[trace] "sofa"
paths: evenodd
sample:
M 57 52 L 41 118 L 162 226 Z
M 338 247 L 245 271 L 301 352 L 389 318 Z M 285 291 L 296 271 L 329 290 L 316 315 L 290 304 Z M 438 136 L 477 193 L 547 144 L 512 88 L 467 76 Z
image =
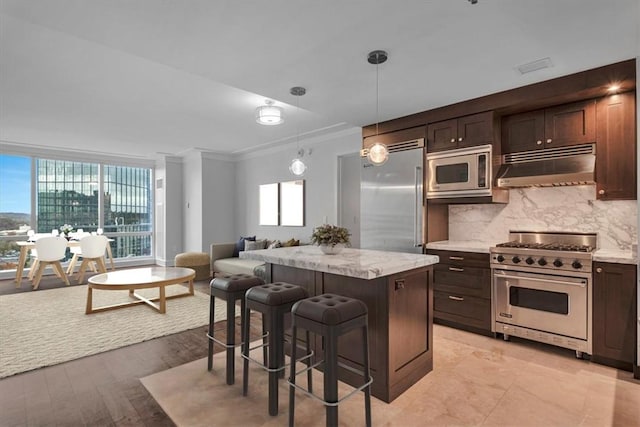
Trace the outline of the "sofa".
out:
M 238 257 L 234 257 L 234 251 L 236 247 L 236 242 L 230 243 L 214 243 L 210 245 L 210 254 L 211 266 L 214 276 L 218 273 L 238 274 L 241 273 L 249 274 L 264 278 L 265 267 L 264 262 L 256 260 L 244 259 Z
M 254 275 L 259 277 L 265 279 L 265 263 L 261 261 L 240 258 L 234 253 L 237 248 L 237 242 L 231 243 L 214 243 L 210 245 L 210 255 L 211 269 L 214 276 L 219 273 L 236 274 L 242 273 Z M 270 248 L 284 246 L 295 246 L 300 245 L 300 241 L 292 239 L 285 242 L 265 240 L 265 246 Z

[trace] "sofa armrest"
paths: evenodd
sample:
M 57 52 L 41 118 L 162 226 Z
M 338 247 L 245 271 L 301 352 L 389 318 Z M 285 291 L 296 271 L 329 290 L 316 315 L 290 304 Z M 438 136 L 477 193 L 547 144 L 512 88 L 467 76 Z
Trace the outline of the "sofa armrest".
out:
M 228 258 L 232 258 L 236 243 L 214 243 L 210 245 L 210 257 L 211 267 L 213 270 L 213 264 L 216 260 L 221 259 Z

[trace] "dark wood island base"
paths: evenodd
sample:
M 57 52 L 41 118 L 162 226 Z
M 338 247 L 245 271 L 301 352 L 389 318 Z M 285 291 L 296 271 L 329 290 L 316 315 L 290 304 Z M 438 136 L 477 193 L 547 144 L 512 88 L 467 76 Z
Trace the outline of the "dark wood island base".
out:
M 265 272 L 272 282 L 280 281 L 292 283 L 305 287 L 311 296 L 326 293 L 334 293 L 362 300 L 368 306 L 368 318 L 371 374 L 374 380 L 371 391 L 373 396 L 387 403 L 391 402 L 433 369 L 433 271 L 431 266 L 421 267 L 395 274 L 371 279 L 358 278 L 275 264 L 267 263 Z M 357 330 L 339 338 L 339 362 L 361 371 L 363 367 L 361 351 L 362 340 Z M 362 383 L 361 376 L 340 367 L 339 378 L 354 387 Z M 316 360 L 323 358 L 321 338 L 316 338 L 311 344 L 316 353 Z

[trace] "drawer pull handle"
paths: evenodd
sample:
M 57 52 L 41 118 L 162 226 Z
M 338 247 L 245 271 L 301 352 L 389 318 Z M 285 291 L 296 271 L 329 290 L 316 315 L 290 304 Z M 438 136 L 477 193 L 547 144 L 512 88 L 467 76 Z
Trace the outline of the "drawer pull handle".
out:
M 464 260 L 464 257 L 456 256 L 450 256 L 449 259 L 451 260 L 455 260 L 460 261 Z
M 463 297 L 451 296 L 451 295 L 447 297 L 450 299 L 456 301 L 464 301 L 464 298 Z
M 451 271 L 458 272 L 464 272 L 464 268 L 449 267 L 450 272 Z

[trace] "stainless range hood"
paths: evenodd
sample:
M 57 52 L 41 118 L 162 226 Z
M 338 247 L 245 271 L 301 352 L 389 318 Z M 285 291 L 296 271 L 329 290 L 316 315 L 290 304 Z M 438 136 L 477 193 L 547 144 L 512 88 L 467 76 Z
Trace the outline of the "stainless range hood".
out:
M 496 178 L 496 186 L 504 188 L 539 186 L 559 186 L 589 184 L 595 184 L 595 144 L 580 145 L 554 148 L 518 153 L 512 153 L 504 155 L 502 164 Z

